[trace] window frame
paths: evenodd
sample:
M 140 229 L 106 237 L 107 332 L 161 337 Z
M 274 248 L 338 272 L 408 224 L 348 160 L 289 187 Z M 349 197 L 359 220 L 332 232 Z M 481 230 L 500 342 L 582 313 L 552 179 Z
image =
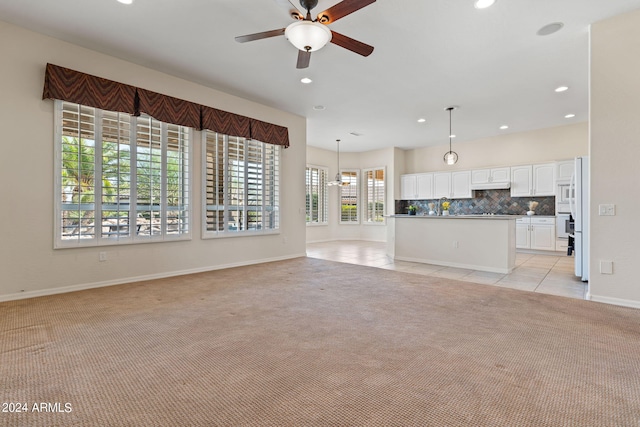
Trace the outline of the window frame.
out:
M 340 169 L 340 178 L 342 182 L 345 182 L 345 173 L 355 173 L 355 184 L 351 183 L 347 186 L 338 186 L 339 190 L 338 192 L 339 224 L 342 225 L 357 225 L 361 223 L 361 190 L 360 186 L 361 186 L 360 180 L 361 174 L 359 169 Z M 356 211 L 355 220 L 345 221 L 344 222 L 342 214 L 343 202 L 343 191 L 348 188 L 355 188 L 356 193 L 354 197 L 355 201 Z
M 366 207 L 364 210 L 362 223 L 365 225 L 386 225 L 386 216 L 387 204 L 386 200 L 387 196 L 387 180 L 386 169 L 385 165 L 380 167 L 368 168 L 362 170 L 362 199 L 363 203 Z M 370 190 L 368 176 L 369 171 L 374 173 L 374 183 L 375 181 L 375 175 L 377 171 L 382 171 L 383 175 L 382 183 L 383 197 L 382 196 L 383 203 L 383 207 L 382 211 L 379 215 L 382 217 L 382 221 L 372 221 L 369 216 L 369 194 Z
M 328 189 L 329 171 L 328 167 L 315 165 L 307 164 L 305 170 L 305 220 L 306 226 L 324 226 L 328 225 Z M 319 175 L 319 187 L 322 186 L 322 189 L 319 190 L 318 199 L 318 221 L 312 221 L 307 219 L 309 214 L 307 210 L 307 200 L 312 194 L 308 191 L 310 185 L 308 181 L 309 173 L 310 170 L 317 170 Z
M 160 186 L 161 198 L 159 208 L 161 216 L 160 233 L 156 235 L 139 235 L 137 226 L 131 227 L 132 220 L 137 218 L 138 203 L 128 203 L 126 233 L 120 232 L 120 224 L 116 225 L 117 233 L 115 237 L 103 237 L 102 212 L 112 210 L 103 208 L 107 205 L 102 199 L 102 184 L 95 186 L 93 209 L 95 218 L 100 218 L 100 231 L 95 230 L 93 238 L 63 239 L 62 225 L 63 215 L 62 188 L 63 124 L 64 103 L 78 105 L 82 108 L 91 108 L 94 112 L 94 176 L 102 176 L 104 142 L 95 145 L 95 141 L 102 140 L 104 113 L 113 114 L 129 114 L 109 111 L 61 100 L 54 100 L 54 177 L 53 181 L 54 209 L 54 249 L 110 246 L 192 240 L 192 213 L 193 129 L 183 126 L 179 127 L 186 129 L 186 144 L 183 161 L 186 165 L 187 171 L 181 175 L 181 180 L 187 184 L 180 188 L 186 201 L 184 232 L 174 234 L 167 232 L 167 216 L 168 212 L 167 197 L 167 126 L 179 126 L 152 119 L 161 125 L 161 169 Z M 129 145 L 132 155 L 130 164 L 136 161 L 137 150 L 131 150 L 134 147 L 138 147 L 137 134 L 137 116 L 129 116 Z M 129 200 L 137 200 L 136 178 L 139 173 L 137 166 L 135 170 L 130 170 Z
M 270 235 L 276 235 L 281 233 L 280 191 L 282 151 L 281 146 L 251 139 L 226 135 L 204 129 L 201 133 L 201 239 L 231 238 Z M 262 143 L 262 179 L 264 180 L 266 158 L 265 154 L 266 146 L 270 146 L 277 153 L 277 157 L 273 159 L 274 165 L 274 183 L 269 185 L 275 185 L 274 191 L 276 202 L 274 206 L 267 207 L 265 202 L 264 189 L 265 185 L 263 181 L 261 183 L 263 191 L 262 200 L 262 222 L 264 222 L 265 214 L 265 209 L 270 209 L 275 215 L 276 228 L 262 228 L 258 230 L 208 230 L 207 215 L 209 210 L 207 189 L 208 181 L 207 156 L 208 152 L 207 137 L 210 133 L 222 136 L 224 145 L 223 162 L 225 169 L 223 187 L 223 218 L 227 217 L 229 210 L 227 201 L 229 196 L 228 175 L 229 160 L 228 155 L 230 137 L 244 141 L 243 155 L 245 155 L 247 143 Z M 245 157 L 244 164 L 244 191 L 247 191 L 247 175 L 250 171 L 246 166 L 247 161 Z M 243 209 L 243 218 L 246 218 L 247 210 Z M 226 228 L 227 220 L 223 220 Z

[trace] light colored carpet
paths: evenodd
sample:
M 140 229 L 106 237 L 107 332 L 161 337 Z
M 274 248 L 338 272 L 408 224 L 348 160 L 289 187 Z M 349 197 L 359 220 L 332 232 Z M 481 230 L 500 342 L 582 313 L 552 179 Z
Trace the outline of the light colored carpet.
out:
M 307 258 L 298 259 L 0 304 L 0 402 L 26 402 L 27 413 L 0 413 L 0 426 L 330 426 L 638 426 L 640 422 L 640 311 L 597 303 Z M 72 412 L 32 413 L 33 403 L 69 403 Z

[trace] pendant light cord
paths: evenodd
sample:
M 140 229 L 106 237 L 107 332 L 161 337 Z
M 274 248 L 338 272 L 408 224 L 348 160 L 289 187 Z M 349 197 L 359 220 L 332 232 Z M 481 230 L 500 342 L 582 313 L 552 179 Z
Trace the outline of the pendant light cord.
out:
M 450 123 L 450 130 L 449 135 L 450 149 L 449 153 L 451 153 L 452 149 L 452 111 L 454 109 L 450 108 L 449 107 Z

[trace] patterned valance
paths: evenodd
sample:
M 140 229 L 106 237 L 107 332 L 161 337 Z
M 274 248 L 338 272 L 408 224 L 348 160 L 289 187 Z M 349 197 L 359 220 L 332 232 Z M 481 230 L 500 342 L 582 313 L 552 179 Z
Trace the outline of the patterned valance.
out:
M 160 121 L 194 128 L 201 130 L 201 105 L 143 89 L 137 89 L 138 101 L 136 115 L 144 113 Z
M 135 103 L 136 93 L 135 87 L 94 76 L 51 64 L 47 64 L 46 68 L 43 99 L 58 99 L 111 111 L 124 112 L 132 115 L 136 113 Z
M 206 129 L 223 134 L 247 138 L 251 138 L 251 126 L 250 128 L 251 119 L 247 117 L 234 114 L 209 107 L 203 106 L 201 110 L 202 112 L 202 129 Z
M 286 149 L 289 145 L 288 134 L 288 128 L 271 124 L 266 122 L 260 121 L 255 119 L 251 119 L 251 138 L 263 142 L 276 145 L 283 145 Z
M 194 128 L 198 130 L 206 129 L 224 134 L 254 139 L 262 142 L 289 147 L 288 128 L 198 104 L 98 77 L 55 65 L 47 63 L 45 77 L 43 99 L 57 99 L 111 111 L 125 112 L 134 115 L 146 114 L 160 121 Z

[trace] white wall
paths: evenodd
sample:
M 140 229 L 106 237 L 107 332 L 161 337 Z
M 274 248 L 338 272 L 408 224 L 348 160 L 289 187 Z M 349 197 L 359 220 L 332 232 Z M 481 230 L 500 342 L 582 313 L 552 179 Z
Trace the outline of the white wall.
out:
M 640 174 L 637 169 L 640 155 L 640 54 L 640 9 L 633 12 L 596 23 L 591 27 L 590 112 L 591 195 L 590 212 L 590 273 L 589 292 L 593 300 L 640 307 L 640 283 L 638 279 L 638 261 L 640 257 L 640 228 L 637 223 L 640 210 Z M 616 205 L 616 216 L 598 216 L 598 205 L 611 203 Z M 613 261 L 613 275 L 599 274 L 600 260 Z
M 443 161 L 443 154 L 449 150 L 448 144 L 440 146 L 407 150 L 404 173 L 417 173 L 430 171 L 451 170 L 466 170 L 476 168 L 499 166 L 508 166 L 569 159 L 588 154 L 588 126 L 586 122 L 569 125 L 526 132 L 514 133 L 460 143 L 453 143 L 452 149 L 459 154 L 459 161 L 453 166 L 446 166 Z
M 306 152 L 306 122 L 304 118 L 270 108 L 149 69 L 29 31 L 0 21 L 0 115 L 3 125 L 0 162 L 0 231 L 0 300 L 31 296 L 78 288 L 124 282 L 138 278 L 168 275 L 305 255 L 304 174 Z M 45 66 L 47 62 L 265 121 L 288 127 L 291 147 L 282 151 L 281 188 L 281 235 L 204 240 L 200 236 L 200 160 L 200 132 L 195 132 L 193 152 L 192 223 L 193 239 L 189 241 L 89 248 L 53 250 L 53 164 L 54 133 L 53 100 L 42 100 Z M 98 262 L 98 251 L 107 251 L 108 261 Z

